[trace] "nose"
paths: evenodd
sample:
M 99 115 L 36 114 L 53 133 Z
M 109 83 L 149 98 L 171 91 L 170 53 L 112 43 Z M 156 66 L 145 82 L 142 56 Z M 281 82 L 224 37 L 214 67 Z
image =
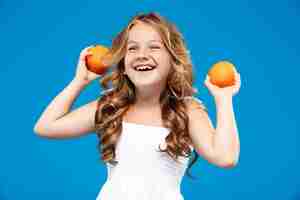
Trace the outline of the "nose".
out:
M 137 58 L 140 59 L 148 59 L 148 53 L 146 49 L 140 49 L 137 53 Z

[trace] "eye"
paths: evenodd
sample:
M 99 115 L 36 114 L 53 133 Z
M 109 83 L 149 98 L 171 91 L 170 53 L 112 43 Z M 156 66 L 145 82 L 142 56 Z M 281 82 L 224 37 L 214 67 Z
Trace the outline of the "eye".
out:
M 132 46 L 128 48 L 128 51 L 133 51 L 137 49 L 137 47 L 136 46 Z
M 151 49 L 160 49 L 160 46 L 150 46 Z

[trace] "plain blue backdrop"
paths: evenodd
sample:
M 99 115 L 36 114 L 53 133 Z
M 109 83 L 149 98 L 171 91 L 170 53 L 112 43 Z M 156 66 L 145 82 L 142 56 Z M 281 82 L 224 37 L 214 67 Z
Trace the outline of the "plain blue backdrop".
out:
M 211 119 L 216 124 L 215 102 L 203 84 L 207 72 L 212 64 L 222 59 L 229 59 L 234 63 L 241 75 L 242 84 L 239 92 L 234 98 L 234 109 L 239 130 L 241 146 L 240 161 L 234 169 L 224 169 L 211 165 L 201 157 L 192 168 L 192 174 L 199 177 L 196 182 L 185 176 L 182 183 L 182 192 L 186 200 L 206 199 L 213 200 L 262 200 L 266 199 L 279 200 L 293 200 L 300 199 L 299 147 L 299 135 L 299 83 L 300 63 L 299 59 L 300 51 L 300 5 L 298 1 L 208 1 L 159 1 L 60 1 L 56 0 L 48 1 L 15 1 L 1 0 L 0 5 L 0 21 L 1 123 L 0 156 L 0 200 L 28 199 L 33 200 L 71 199 L 75 200 L 86 199 L 95 199 L 106 178 L 106 169 L 96 148 L 98 140 L 95 134 L 67 140 L 51 140 L 38 137 L 33 131 L 34 124 L 49 103 L 73 79 L 79 54 L 84 47 L 94 44 L 111 45 L 112 38 L 117 35 L 134 15 L 140 12 L 156 11 L 177 25 L 184 36 L 194 65 L 196 79 L 194 85 L 199 91 L 199 98 L 203 100 L 208 108 Z M 98 97 L 101 91 L 100 86 L 96 80 L 84 90 L 73 105 L 72 110 Z

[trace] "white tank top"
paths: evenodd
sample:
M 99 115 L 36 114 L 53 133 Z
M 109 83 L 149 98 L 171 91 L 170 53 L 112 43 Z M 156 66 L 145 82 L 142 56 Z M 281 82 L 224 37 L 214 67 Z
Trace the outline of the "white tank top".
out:
M 158 144 L 163 150 L 165 147 L 165 138 L 169 133 L 169 129 L 164 127 L 145 125 L 122 121 L 123 126 L 122 133 L 119 140 L 116 145 L 116 159 L 119 163 L 115 166 L 107 163 L 107 179 L 97 196 L 96 200 L 179 200 L 184 200 L 180 190 L 181 182 L 188 164 L 189 158 L 181 156 L 179 158 L 179 162 L 174 161 L 166 152 L 159 152 Z M 190 150 L 193 150 L 192 145 Z

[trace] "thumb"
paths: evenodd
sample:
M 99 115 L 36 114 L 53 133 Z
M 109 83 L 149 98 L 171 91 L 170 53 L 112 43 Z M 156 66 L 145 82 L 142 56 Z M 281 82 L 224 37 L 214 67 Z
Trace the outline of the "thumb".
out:
M 206 78 L 204 83 L 206 87 L 210 90 L 213 90 L 219 87 L 216 86 L 212 83 L 211 83 L 209 75 L 206 75 Z
M 205 82 L 204 80 L 204 85 L 209 88 L 210 86 L 210 79 L 209 75 L 206 75 Z

